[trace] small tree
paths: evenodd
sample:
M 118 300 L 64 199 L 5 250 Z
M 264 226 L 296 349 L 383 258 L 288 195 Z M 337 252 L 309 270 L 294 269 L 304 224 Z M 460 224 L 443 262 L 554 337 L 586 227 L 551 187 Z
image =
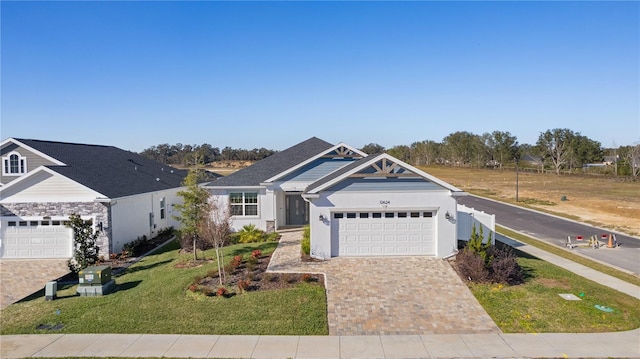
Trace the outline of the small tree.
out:
M 173 217 L 181 222 L 181 235 L 183 240 L 186 239 L 192 243 L 194 256 L 194 260 L 197 260 L 197 247 L 200 236 L 201 223 L 209 215 L 209 192 L 198 184 L 204 179 L 204 174 L 202 170 L 196 168 L 189 171 L 183 182 L 186 189 L 178 192 L 177 195 L 183 199 L 183 203 L 174 205 L 180 214 Z
M 480 256 L 486 264 L 489 260 L 487 256 L 488 251 L 491 246 L 491 234 L 486 243 L 483 243 L 484 239 L 483 231 L 483 227 L 481 225 L 478 233 L 476 226 L 474 222 L 472 229 L 472 233 L 467 247 L 471 252 L 476 254 Z
M 222 248 L 225 244 L 231 231 L 232 219 L 231 212 L 229 206 L 221 203 L 217 198 L 213 198 L 208 203 L 207 210 L 207 214 L 200 223 L 200 234 L 204 240 L 210 243 L 215 249 L 218 272 L 221 287 L 225 285 L 226 281 L 226 277 L 224 269 L 224 258 Z
M 640 175 L 640 142 L 630 147 L 628 151 L 624 157 L 631 170 L 631 174 L 634 180 Z
M 93 231 L 92 224 L 91 222 L 82 220 L 80 216 L 76 214 L 72 214 L 69 218 L 69 222 L 66 226 L 72 229 L 73 233 L 74 243 L 73 258 L 68 261 L 69 268 L 72 272 L 76 273 L 85 268 L 98 262 L 98 255 L 99 249 L 97 242 L 99 231 Z

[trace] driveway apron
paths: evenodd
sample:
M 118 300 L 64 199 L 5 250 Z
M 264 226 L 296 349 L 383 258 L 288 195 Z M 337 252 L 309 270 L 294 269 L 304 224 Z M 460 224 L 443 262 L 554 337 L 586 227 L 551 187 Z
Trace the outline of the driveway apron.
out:
M 67 274 L 69 270 L 66 259 L 8 259 L 0 260 L 0 308 L 3 308 L 44 288 L 46 283 L 59 278 Z
M 301 231 L 282 232 L 282 238 L 272 257 L 268 270 L 275 272 L 303 272 L 324 273 L 327 293 L 327 312 L 330 335 L 398 335 L 431 334 L 492 333 L 501 333 L 496 325 L 452 268 L 447 261 L 429 257 L 412 256 L 402 257 L 369 257 L 359 258 L 339 257 L 323 262 L 300 262 Z

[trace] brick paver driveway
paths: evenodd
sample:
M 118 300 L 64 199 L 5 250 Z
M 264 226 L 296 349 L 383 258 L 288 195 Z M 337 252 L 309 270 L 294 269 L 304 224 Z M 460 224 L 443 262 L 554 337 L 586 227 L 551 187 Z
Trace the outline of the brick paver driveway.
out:
M 43 289 L 48 281 L 54 280 L 63 276 L 69 272 L 66 259 L 48 259 L 10 260 L 2 259 L 0 263 L 0 308 L 3 308 L 39 290 Z
M 278 272 L 312 272 L 325 274 L 327 294 L 327 311 L 330 335 L 429 334 L 474 333 L 499 333 L 500 331 L 447 261 L 426 257 L 379 257 L 357 258 L 339 257 L 324 262 L 300 263 L 300 231 L 284 232 L 278 247 L 272 257 L 268 270 Z

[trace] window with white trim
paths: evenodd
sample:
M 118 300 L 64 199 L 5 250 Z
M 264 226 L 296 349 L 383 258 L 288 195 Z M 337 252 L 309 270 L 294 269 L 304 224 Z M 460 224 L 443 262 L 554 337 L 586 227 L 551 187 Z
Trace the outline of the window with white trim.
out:
M 27 158 L 14 151 L 8 154 L 2 158 L 2 171 L 3 175 L 12 176 L 18 176 L 26 173 L 27 169 L 26 163 Z
M 160 219 L 165 219 L 166 213 L 166 206 L 165 197 L 162 197 L 160 201 Z
M 234 216 L 258 216 L 258 192 L 239 192 L 237 193 L 229 193 L 229 202 L 231 210 L 231 214 Z

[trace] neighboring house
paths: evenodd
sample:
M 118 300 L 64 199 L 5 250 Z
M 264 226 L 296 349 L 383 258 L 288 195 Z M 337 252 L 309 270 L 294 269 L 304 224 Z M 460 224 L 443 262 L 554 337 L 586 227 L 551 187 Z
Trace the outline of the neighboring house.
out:
M 172 215 L 172 205 L 181 201 L 177 194 L 187 171 L 178 170 L 117 147 L 9 138 L 0 143 L 2 174 L 0 178 L 0 258 L 70 258 L 72 254 L 72 231 L 64 225 L 71 214 L 78 214 L 84 219 L 92 222 L 94 230 L 100 231 L 98 239 L 99 255 L 108 258 L 110 254 L 120 252 L 125 244 L 142 236 L 153 237 L 163 228 L 179 225 Z
M 231 206 L 234 230 L 240 230 L 244 225 L 253 224 L 264 230 L 270 231 L 284 227 L 311 224 L 311 255 L 316 258 L 326 259 L 337 256 L 416 255 L 446 257 L 457 250 L 457 230 L 456 226 L 457 204 L 456 198 L 467 193 L 387 154 L 368 155 L 346 144 L 333 145 L 314 137 L 223 178 L 205 185 L 215 198 Z

